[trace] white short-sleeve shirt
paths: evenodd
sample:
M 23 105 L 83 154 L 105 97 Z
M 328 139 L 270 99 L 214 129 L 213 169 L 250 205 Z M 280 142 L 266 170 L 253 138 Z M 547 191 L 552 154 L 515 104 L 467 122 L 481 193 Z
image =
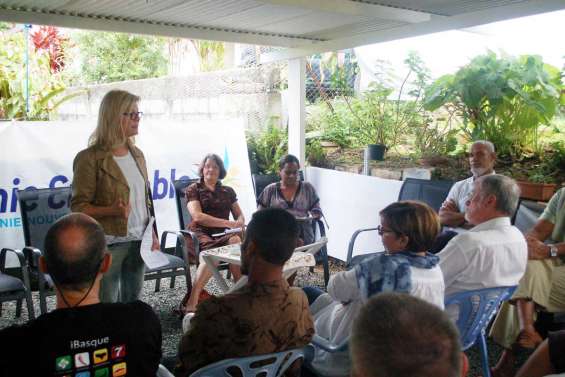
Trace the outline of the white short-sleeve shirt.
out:
M 527 246 L 524 236 L 516 227 L 511 225 L 510 217 L 498 217 L 482 223 L 474 227 L 467 232 L 462 233 L 451 239 L 445 247 L 438 255 L 440 259 L 439 265 L 444 275 L 446 296 L 463 291 L 503 286 L 510 286 L 517 285 L 524 273 L 528 259 Z

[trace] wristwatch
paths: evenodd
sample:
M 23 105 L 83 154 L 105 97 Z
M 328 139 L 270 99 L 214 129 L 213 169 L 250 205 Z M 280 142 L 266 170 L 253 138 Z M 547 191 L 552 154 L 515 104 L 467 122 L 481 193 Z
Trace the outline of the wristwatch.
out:
M 549 253 L 551 258 L 557 257 L 558 255 L 558 249 L 556 245 L 554 244 L 550 244 L 549 247 Z

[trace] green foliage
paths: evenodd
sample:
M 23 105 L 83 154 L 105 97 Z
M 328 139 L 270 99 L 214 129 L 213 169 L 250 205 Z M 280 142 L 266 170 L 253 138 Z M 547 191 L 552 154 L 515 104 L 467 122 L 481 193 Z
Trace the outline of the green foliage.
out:
M 332 141 L 342 147 L 353 146 L 357 146 L 359 142 L 353 126 L 355 120 L 345 101 L 337 99 L 332 101 L 333 112 L 326 107 L 323 108 L 317 120 L 317 125 L 322 132 L 322 136 L 324 140 Z
M 453 75 L 446 75 L 439 78 L 426 90 L 425 103 L 426 109 L 433 111 L 445 105 L 452 105 L 462 118 L 464 131 L 471 140 L 484 139 L 492 141 L 501 155 L 517 156 L 533 147 L 533 151 L 539 151 L 538 129 L 543 125 L 549 125 L 559 106 L 565 104 L 565 98 L 559 70 L 546 64 L 537 56 L 523 56 L 518 58 L 506 57 L 497 57 L 495 53 L 490 52 L 475 58 Z
M 550 144 L 550 149 L 544 152 L 541 157 L 541 164 L 537 169 L 533 169 L 533 173 L 527 178 L 531 181 L 545 183 L 555 182 L 558 174 L 565 170 L 565 142 L 555 142 Z
M 276 126 L 274 120 L 275 119 L 271 119 L 266 129 L 257 134 L 247 133 L 247 142 L 249 159 L 252 167 L 252 173 L 265 174 L 275 174 L 279 171 L 278 166 L 278 161 L 287 153 L 288 147 L 288 140 L 287 131 Z
M 421 97 L 425 86 L 429 78 L 429 73 L 419 56 L 415 53 L 411 52 L 405 60 L 408 71 L 402 82 L 399 91 L 395 94 L 392 72 L 389 66 L 382 62 L 378 62 L 376 80 L 369 85 L 369 90 L 355 98 L 347 80 L 347 76 L 336 71 L 332 78 L 332 84 L 337 92 L 342 94 L 339 98 L 332 101 L 326 100 L 328 110 L 319 116 L 314 122 L 320 124 L 324 139 L 335 142 L 342 147 L 350 146 L 359 147 L 369 144 L 383 144 L 390 148 L 394 147 L 404 140 L 407 134 L 421 125 L 426 124 L 426 113 L 422 110 Z
M 224 67 L 224 57 L 225 43 L 216 41 L 196 40 L 192 40 L 199 54 L 201 63 L 201 71 L 213 71 L 221 69 Z
M 64 63 L 61 56 L 58 57 L 58 69 L 53 70 L 53 50 L 50 46 L 54 40 L 43 40 L 40 47 L 36 48 L 30 42 L 28 46 L 29 50 L 29 110 L 26 115 L 26 43 L 25 32 L 14 25 L 2 24 L 3 31 L 0 35 L 0 86 L 0 119 L 47 120 L 63 102 L 77 95 L 78 93 L 64 95 L 65 89 L 65 78 Z M 57 43 L 59 49 L 64 48 L 64 41 L 60 39 Z
M 320 143 L 319 139 L 311 139 L 307 141 L 305 155 L 306 153 L 306 159 L 310 165 L 323 168 L 332 168 L 335 166 L 329 160 L 326 155 L 323 148 Z
M 103 83 L 157 77 L 165 75 L 167 71 L 167 60 L 164 53 L 165 43 L 163 38 L 120 33 L 83 31 L 72 36 L 80 50 L 81 78 L 88 83 Z
M 457 146 L 457 136 L 459 129 L 453 125 L 453 115 L 446 118 L 439 117 L 435 119 L 431 117 L 426 117 L 422 122 L 415 125 L 412 130 L 414 137 L 414 145 L 417 155 L 424 157 L 439 156 L 446 155 L 454 151 Z

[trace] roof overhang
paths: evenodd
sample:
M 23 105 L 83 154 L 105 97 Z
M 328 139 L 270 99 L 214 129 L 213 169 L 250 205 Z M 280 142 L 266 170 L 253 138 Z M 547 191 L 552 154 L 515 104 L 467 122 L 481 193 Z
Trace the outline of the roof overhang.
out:
M 0 21 L 53 25 L 63 27 L 156 35 L 272 46 L 278 46 L 280 50 L 261 55 L 263 62 L 292 58 L 437 32 L 470 27 L 502 20 L 565 9 L 565 0 L 498 0 L 486 1 L 464 0 L 276 0 L 134 0 L 0 0 Z

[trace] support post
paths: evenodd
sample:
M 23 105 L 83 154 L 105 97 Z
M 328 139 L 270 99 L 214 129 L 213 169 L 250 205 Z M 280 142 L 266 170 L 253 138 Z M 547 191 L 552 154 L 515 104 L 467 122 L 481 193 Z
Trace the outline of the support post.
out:
M 299 58 L 288 60 L 288 137 L 288 149 L 289 153 L 295 155 L 299 160 L 303 167 L 305 163 L 305 81 L 306 69 L 305 58 Z

